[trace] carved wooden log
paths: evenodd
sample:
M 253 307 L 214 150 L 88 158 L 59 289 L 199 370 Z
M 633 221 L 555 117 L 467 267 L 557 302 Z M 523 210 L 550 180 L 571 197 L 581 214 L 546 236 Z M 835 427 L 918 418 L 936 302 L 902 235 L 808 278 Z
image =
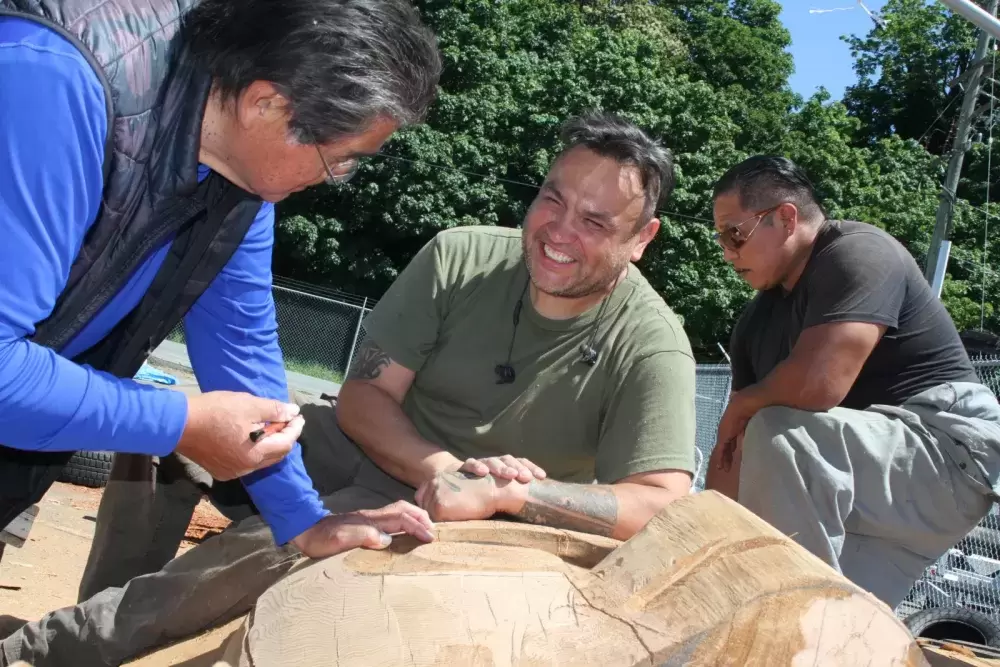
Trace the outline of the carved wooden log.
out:
M 672 503 L 627 543 L 582 534 L 515 523 L 489 521 L 438 525 L 438 541 L 426 545 L 401 537 L 386 551 L 355 550 L 296 568 L 264 594 L 226 648 L 224 660 L 235 667 L 278 665 L 285 667 L 433 665 L 500 666 L 598 665 L 603 667 L 649 665 L 846 665 L 928 665 L 920 648 L 891 610 L 738 504 L 715 492 L 703 492 Z

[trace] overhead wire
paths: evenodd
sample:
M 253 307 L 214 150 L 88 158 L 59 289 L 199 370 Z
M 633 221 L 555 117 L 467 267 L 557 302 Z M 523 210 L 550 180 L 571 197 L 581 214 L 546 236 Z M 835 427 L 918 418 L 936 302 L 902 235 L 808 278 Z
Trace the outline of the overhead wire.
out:
M 446 165 L 437 164 L 423 160 L 407 158 L 380 151 L 377 156 L 412 164 L 417 164 L 436 169 L 454 172 L 477 177 L 531 188 L 536 190 L 541 189 L 539 185 L 522 181 L 486 174 L 480 173 Z M 706 223 L 714 226 L 714 220 L 665 210 L 660 210 L 656 212 L 661 215 Z
M 406 158 L 379 151 L 378 156 L 401 162 L 420 165 L 434 169 L 443 170 L 486 179 L 490 179 L 515 185 L 527 187 L 538 190 L 540 186 L 532 183 L 485 174 L 446 165 L 436 164 L 425 160 Z M 990 193 L 988 180 L 987 185 L 986 204 L 980 211 L 980 207 L 971 207 L 970 211 L 981 212 L 986 216 L 986 231 L 984 231 L 984 246 L 982 264 L 980 268 L 982 278 L 981 295 L 981 329 L 984 325 L 985 319 L 985 285 L 987 277 L 998 277 L 1000 274 L 986 266 L 986 240 L 985 235 L 988 231 Z M 658 214 L 665 216 L 689 220 L 714 225 L 714 220 L 670 211 L 660 210 Z M 971 267 L 976 265 L 972 262 L 952 255 L 952 260 Z M 992 123 L 990 129 L 988 165 L 992 154 Z M 994 81 L 991 78 L 991 94 Z M 991 107 L 994 100 L 991 95 Z
M 961 96 L 957 95 L 952 97 L 952 99 L 931 123 L 919 138 L 918 138 L 916 143 L 920 144 L 927 135 L 950 108 Z
M 377 156 L 406 163 L 425 166 L 430 168 L 453 172 L 486 179 L 490 179 L 515 185 L 527 187 L 538 190 L 540 186 L 529 182 L 512 179 L 476 172 L 447 165 L 433 163 L 426 160 L 407 158 L 380 151 Z M 658 214 L 665 216 L 689 220 L 714 225 L 714 220 L 671 211 L 659 210 Z M 985 247 L 984 250 L 984 264 L 982 272 L 985 280 L 985 275 L 992 275 L 996 273 L 985 266 Z M 970 211 L 983 212 L 988 218 L 989 214 L 988 207 L 984 207 L 982 211 L 977 207 L 971 207 Z M 956 261 L 969 265 L 971 262 L 954 257 Z M 987 203 L 989 200 L 989 184 L 987 184 Z
M 993 74 L 990 78 L 990 109 L 987 146 L 987 165 L 985 203 L 984 205 L 985 213 L 982 259 L 981 296 L 981 315 L 980 330 L 983 330 L 985 322 L 986 268 L 988 249 L 988 234 L 990 215 L 990 190 L 992 178 L 991 164 L 992 158 L 994 115 L 994 95 L 996 67 L 996 41 L 993 45 Z
M 983 271 L 982 265 L 974 259 L 967 259 L 952 254 L 949 258 L 949 263 L 965 266 L 970 273 L 977 271 Z M 1000 274 L 997 270 L 986 267 L 984 272 L 989 279 L 995 282 L 1000 281 Z

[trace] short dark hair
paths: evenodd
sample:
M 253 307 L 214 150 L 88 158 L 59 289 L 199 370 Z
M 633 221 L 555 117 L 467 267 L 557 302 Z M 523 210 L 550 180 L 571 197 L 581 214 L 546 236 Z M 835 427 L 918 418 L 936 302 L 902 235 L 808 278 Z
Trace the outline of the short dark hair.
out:
M 749 158 L 727 170 L 717 182 L 713 194 L 713 201 L 722 195 L 735 192 L 738 196 L 741 208 L 760 212 L 785 201 L 793 203 L 797 206 L 806 220 L 826 217 L 825 211 L 806 172 L 788 158 L 779 156 L 757 155 Z
M 234 99 L 256 80 L 271 81 L 291 102 L 290 128 L 302 143 L 326 143 L 339 137 L 358 134 L 380 117 L 389 117 L 402 126 L 421 122 L 434 98 L 442 67 L 435 38 L 408 0 L 203 0 L 184 17 L 184 42 L 196 65 L 209 73 L 223 100 Z
M 564 145 L 563 154 L 581 145 L 599 155 L 615 160 L 619 163 L 635 166 L 640 172 L 645 198 L 645 205 L 639 227 L 653 218 L 661 202 L 669 198 L 675 183 L 674 161 L 670 151 L 651 138 L 636 125 L 614 114 L 592 111 L 568 119 L 561 128 L 561 138 Z

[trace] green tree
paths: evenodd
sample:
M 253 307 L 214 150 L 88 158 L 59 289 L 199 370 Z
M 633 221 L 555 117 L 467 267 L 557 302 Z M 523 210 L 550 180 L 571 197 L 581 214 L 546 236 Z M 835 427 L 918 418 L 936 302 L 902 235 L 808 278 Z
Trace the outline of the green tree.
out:
M 788 88 L 788 80 L 794 69 L 793 56 L 786 50 L 791 44 L 791 35 L 780 20 L 781 4 L 772 0 L 697 0 L 693 2 L 661 2 L 665 6 L 669 6 L 681 23 L 677 32 L 689 55 L 682 68 L 695 79 L 708 82 L 728 96 L 734 104 L 730 117 L 740 129 L 736 146 L 753 151 L 767 147 L 774 137 L 781 134 L 786 116 L 793 107 L 802 100 Z
M 964 89 L 951 83 L 969 71 L 977 37 L 974 25 L 949 11 L 940 3 L 921 0 L 889 0 L 881 10 L 887 26 L 872 28 L 865 37 L 849 36 L 859 83 L 849 88 L 843 100 L 849 114 L 860 122 L 852 132 L 857 144 L 873 148 L 871 159 L 880 172 L 869 189 L 868 203 L 851 211 L 879 221 L 908 247 L 920 264 L 924 266 L 943 180 L 944 159 L 954 140 Z M 988 118 L 977 119 L 971 149 L 966 155 L 954 216 L 951 253 L 942 298 L 959 329 L 979 325 L 981 309 L 988 327 L 999 327 L 992 304 L 1000 299 L 994 273 L 982 264 L 987 184 L 995 187 L 1000 177 L 1000 161 L 990 159 L 988 143 L 981 140 Z M 922 155 L 899 140 L 918 141 L 930 154 Z M 989 96 L 982 94 L 976 105 L 988 105 Z M 986 304 L 981 308 L 984 288 Z
M 889 28 L 849 39 L 857 59 L 858 82 L 839 103 L 823 90 L 804 101 L 789 90 L 789 35 L 778 19 L 780 6 L 772 0 L 588 0 L 418 0 L 417 5 L 438 36 L 445 66 L 438 97 L 425 124 L 394 135 L 381 155 L 366 162 L 352 183 L 306 191 L 279 206 L 275 273 L 378 298 L 422 245 L 440 230 L 461 225 L 518 225 L 559 148 L 557 126 L 570 115 L 595 107 L 620 113 L 662 140 L 676 155 L 677 187 L 661 213 L 662 229 L 639 265 L 650 281 L 680 315 L 701 359 L 714 359 L 751 292 L 725 263 L 712 235 L 710 192 L 721 172 L 752 153 L 783 153 L 807 169 L 832 216 L 852 218 L 880 225 L 902 241 L 921 265 L 926 255 L 944 166 L 940 148 L 956 105 L 947 81 L 967 67 L 974 33 L 966 23 L 921 0 L 888 0 Z M 997 325 L 993 304 L 999 300 L 996 273 L 983 263 L 986 146 L 978 143 L 969 154 L 969 169 L 956 210 L 956 233 L 943 299 L 960 327 L 977 325 L 984 284 L 988 327 Z
M 865 37 L 851 36 L 844 38 L 851 48 L 859 81 L 847 90 L 844 101 L 851 115 L 862 121 L 857 133 L 858 141 L 868 145 L 894 134 L 906 139 L 917 139 L 933 153 L 940 155 L 947 150 L 961 103 L 962 89 L 948 84 L 968 69 L 975 44 L 975 28 L 962 17 L 954 15 L 941 3 L 922 0 L 888 0 L 880 12 L 886 21 L 885 27 L 873 27 Z
M 398 134 L 385 147 L 384 154 L 362 167 L 355 183 L 306 192 L 281 207 L 275 272 L 377 297 L 424 242 L 440 230 L 459 225 L 518 225 L 558 149 L 557 130 L 564 118 L 587 109 L 600 108 L 623 114 L 657 136 L 675 153 L 679 175 L 678 188 L 666 207 L 679 215 L 667 218 L 663 235 L 654 245 L 643 267 L 655 284 L 684 317 L 694 318 L 693 336 L 711 341 L 724 337 L 739 298 L 735 276 L 722 271 L 721 256 L 704 220 L 710 211 L 705 194 L 720 171 L 742 155 L 736 148 L 742 130 L 732 119 L 744 106 L 745 90 L 729 96 L 689 73 L 689 53 L 679 33 L 682 22 L 671 8 L 639 1 L 581 4 L 547 0 L 515 0 L 499 3 L 488 0 L 429 0 L 418 4 L 439 38 L 446 65 L 439 96 L 425 125 Z

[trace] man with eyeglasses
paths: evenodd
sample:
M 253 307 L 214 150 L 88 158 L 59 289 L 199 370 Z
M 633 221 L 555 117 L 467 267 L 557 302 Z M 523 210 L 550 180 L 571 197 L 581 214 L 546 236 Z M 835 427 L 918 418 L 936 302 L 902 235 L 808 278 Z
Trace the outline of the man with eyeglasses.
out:
M 303 459 L 327 506 L 342 511 L 383 507 L 392 501 L 414 501 L 437 522 L 505 518 L 628 540 L 668 504 L 689 494 L 695 470 L 695 360 L 679 319 L 635 267 L 661 227 L 657 211 L 673 190 L 674 170 L 671 153 L 633 123 L 607 113 L 588 113 L 567 120 L 561 129 L 562 144 L 519 229 L 477 226 L 445 230 L 428 241 L 403 270 L 364 324 L 367 334 L 334 407 L 323 401 L 304 401 Z M 199 632 L 250 610 L 257 598 L 296 563 L 269 540 L 258 517 L 249 517 L 176 558 L 160 571 L 132 579 L 122 588 L 108 589 L 79 604 L 54 610 L 0 642 L 0 661 L 21 659 L 39 667 L 68 664 L 121 663 L 164 642 Z
M 118 455 L 97 518 L 96 536 L 80 593 L 81 599 L 159 568 L 172 558 L 203 490 L 226 506 L 250 506 L 264 518 L 277 545 L 318 557 L 360 545 L 380 547 L 387 533 L 402 531 L 429 536 L 426 512 L 408 504 L 373 513 L 334 517 L 324 508 L 302 463 L 297 441 L 304 422 L 289 399 L 271 290 L 274 204 L 307 187 L 345 180 L 399 128 L 422 120 L 434 96 L 442 65 L 435 40 L 407 0 L 145 0 L 0 0 L 0 403 L 0 528 L 43 496 L 75 450 L 113 451 Z M 193 396 L 139 384 L 131 380 L 149 354 L 180 321 L 184 324 L 188 350 L 202 394 Z M 258 439 L 249 435 L 268 424 L 275 430 Z
M 894 608 L 929 565 L 966 534 L 985 516 L 996 498 L 1000 469 L 1000 406 L 990 390 L 980 383 L 951 319 L 905 248 L 884 230 L 861 222 L 828 219 L 804 171 L 784 157 L 755 156 L 729 169 L 714 190 L 714 219 L 725 258 L 757 293 L 735 325 L 730 345 L 733 385 L 709 466 L 706 486 L 727 494 Z

